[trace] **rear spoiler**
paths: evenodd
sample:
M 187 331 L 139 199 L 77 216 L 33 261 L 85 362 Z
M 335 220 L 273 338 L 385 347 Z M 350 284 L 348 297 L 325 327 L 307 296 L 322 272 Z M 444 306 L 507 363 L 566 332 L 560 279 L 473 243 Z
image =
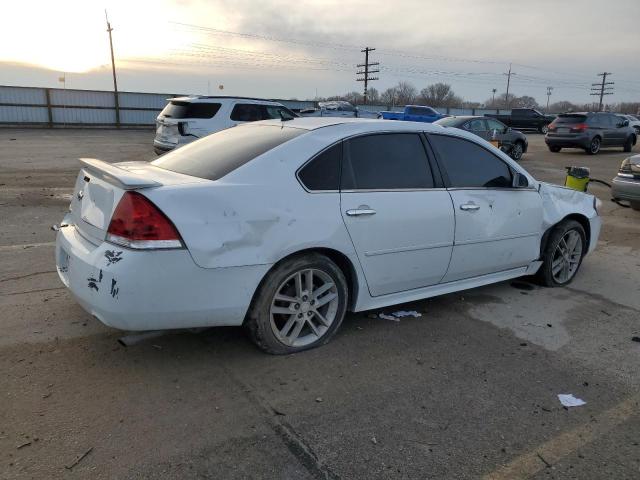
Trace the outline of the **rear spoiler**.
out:
M 86 169 L 100 178 L 125 190 L 130 190 L 144 188 L 157 187 L 163 184 L 149 179 L 144 176 L 98 159 L 88 158 L 80 158 L 79 160 Z

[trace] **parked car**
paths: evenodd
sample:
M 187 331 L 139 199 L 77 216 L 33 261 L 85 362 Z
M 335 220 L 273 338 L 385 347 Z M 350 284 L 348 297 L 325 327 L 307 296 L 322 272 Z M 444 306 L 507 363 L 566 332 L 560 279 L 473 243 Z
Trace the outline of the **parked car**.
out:
M 552 115 L 546 115 L 535 109 L 529 108 L 514 108 L 509 115 L 497 114 L 485 114 L 485 117 L 495 118 L 508 126 L 523 130 L 525 129 L 536 130 L 546 135 L 548 126 L 556 117 Z
M 631 207 L 635 210 L 640 210 L 640 154 L 626 158 L 621 164 L 618 173 L 612 181 L 612 199 L 629 201 Z
M 257 122 L 217 132 L 152 161 L 110 164 L 96 159 L 83 159 L 69 210 L 57 232 L 56 265 L 60 278 L 86 310 L 107 325 L 124 330 L 154 330 L 243 324 L 258 346 L 270 353 L 292 353 L 324 344 L 335 334 L 348 310 L 358 312 L 421 299 L 537 273 L 545 286 L 565 286 L 574 278 L 585 255 L 596 247 L 601 224 L 595 196 L 537 181 L 517 163 L 470 132 L 414 122 L 384 122 L 373 119 L 299 118 L 289 121 Z
M 430 107 L 415 105 L 407 105 L 402 112 L 384 111 L 379 112 L 378 117 L 379 118 L 387 120 L 395 120 L 431 123 L 440 119 L 449 116 L 441 113 Z
M 618 116 L 625 120 L 625 119 L 629 121 L 629 126 L 630 126 L 635 129 L 636 135 L 636 136 L 640 135 L 640 119 L 633 115 L 625 114 L 618 114 Z
M 477 116 L 452 116 L 438 120 L 433 123 L 446 127 L 457 128 L 471 132 L 488 141 L 496 141 L 499 148 L 515 160 L 519 161 L 528 148 L 528 141 L 526 135 L 503 124 L 496 119 Z
M 625 152 L 630 152 L 637 141 L 637 136 L 634 129 L 630 127 L 628 121 L 610 113 L 602 112 L 578 112 L 574 113 L 567 113 L 559 115 L 549 127 L 549 131 L 545 137 L 545 141 L 550 151 L 558 152 L 563 148 L 582 148 L 589 154 L 597 154 L 602 147 L 623 147 Z
M 278 102 L 254 98 L 214 96 L 193 96 L 172 98 L 156 119 L 157 128 L 154 143 L 154 149 L 157 154 L 161 154 L 215 132 L 243 123 L 269 119 L 294 118 L 296 114 Z

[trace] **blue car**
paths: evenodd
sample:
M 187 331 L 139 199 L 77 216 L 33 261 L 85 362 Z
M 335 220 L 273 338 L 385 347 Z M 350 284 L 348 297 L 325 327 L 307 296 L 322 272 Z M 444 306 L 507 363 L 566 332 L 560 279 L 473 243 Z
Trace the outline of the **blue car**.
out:
M 414 105 L 407 105 L 402 112 L 383 111 L 378 113 L 378 118 L 389 120 L 411 121 L 418 122 L 431 123 L 448 116 L 447 114 L 443 114 L 430 107 Z

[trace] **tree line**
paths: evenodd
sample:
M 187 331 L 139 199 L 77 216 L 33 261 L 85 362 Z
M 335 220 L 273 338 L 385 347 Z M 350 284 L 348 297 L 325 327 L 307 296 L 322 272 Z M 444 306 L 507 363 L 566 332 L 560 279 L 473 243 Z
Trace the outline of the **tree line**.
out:
M 408 104 L 429 106 L 439 108 L 483 108 L 492 109 L 533 108 L 556 113 L 574 111 L 592 111 L 598 108 L 597 103 L 587 103 L 583 104 L 566 101 L 557 101 L 550 104 L 547 110 L 546 105 L 540 105 L 535 98 L 527 95 L 520 96 L 510 93 L 507 97 L 506 93 L 492 95 L 483 102 L 467 101 L 455 93 L 451 85 L 440 82 L 429 85 L 419 91 L 412 83 L 401 80 L 398 84 L 381 92 L 374 88 L 369 88 L 367 103 L 375 105 L 398 106 L 403 106 Z M 622 102 L 605 105 L 605 110 L 614 112 L 635 114 L 640 113 L 640 102 Z M 364 105 L 364 97 L 361 92 L 353 91 L 342 95 L 338 95 L 316 99 L 320 101 L 343 100 L 356 105 Z

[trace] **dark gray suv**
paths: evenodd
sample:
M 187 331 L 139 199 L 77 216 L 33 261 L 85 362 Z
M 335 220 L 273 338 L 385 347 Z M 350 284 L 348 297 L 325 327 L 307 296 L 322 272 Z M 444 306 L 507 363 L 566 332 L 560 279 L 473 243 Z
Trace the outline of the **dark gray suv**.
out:
M 610 113 L 600 112 L 561 113 L 548 127 L 548 132 L 545 137 L 545 141 L 550 151 L 558 152 L 563 148 L 578 148 L 583 149 L 589 154 L 597 154 L 601 148 L 610 147 L 623 147 L 625 152 L 630 152 L 636 143 L 637 139 L 635 130 L 629 126 L 629 121 Z

